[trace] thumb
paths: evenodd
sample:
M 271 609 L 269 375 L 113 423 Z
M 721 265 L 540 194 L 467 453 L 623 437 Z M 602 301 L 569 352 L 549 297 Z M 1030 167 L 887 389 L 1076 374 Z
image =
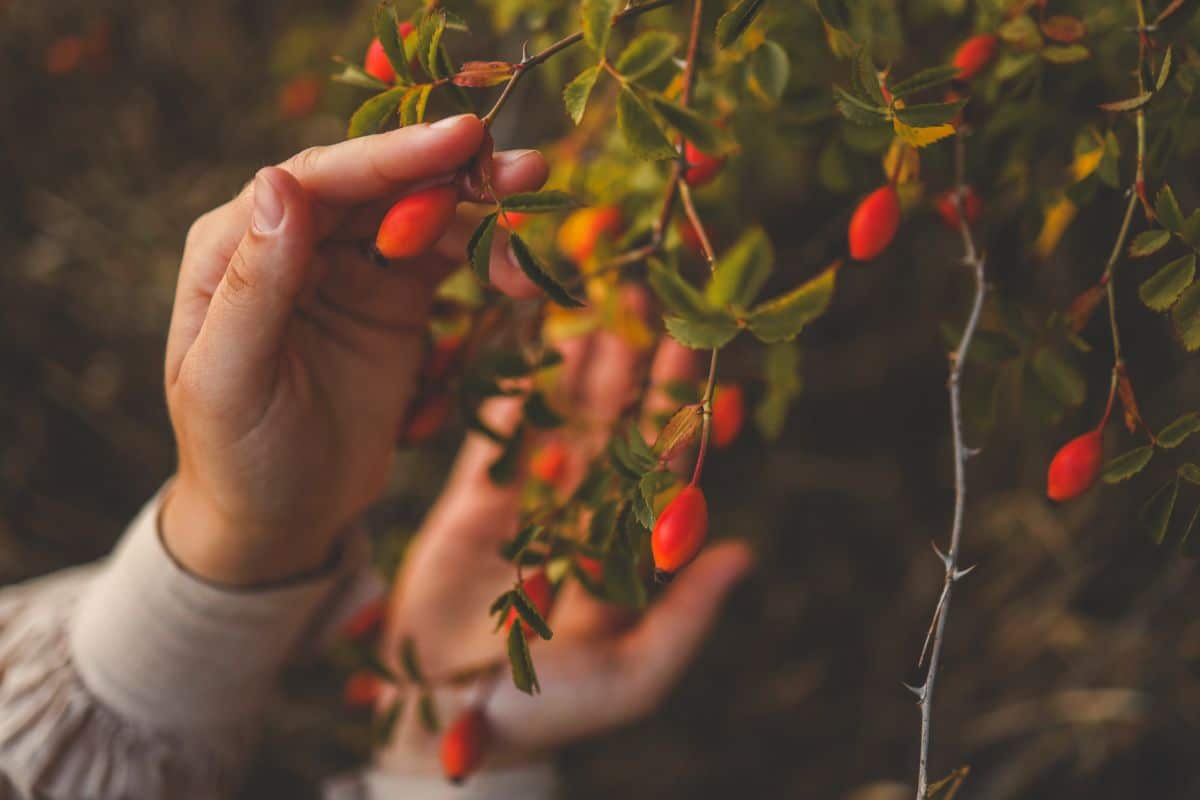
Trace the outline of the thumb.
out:
M 652 607 L 637 627 L 626 635 L 621 644 L 623 662 L 628 672 L 624 685 L 637 695 L 632 699 L 634 708 L 651 708 L 668 691 L 693 658 L 714 624 L 720 605 L 731 589 L 749 573 L 754 563 L 753 553 L 745 541 L 731 540 L 712 545 L 690 566 L 679 573 L 663 598 Z
M 211 391 L 243 407 L 246 401 L 267 396 L 276 377 L 275 362 L 298 299 L 309 280 L 314 248 L 314 224 L 309 196 L 296 179 L 282 168 L 268 167 L 259 171 L 254 179 L 252 221 L 230 259 L 212 299 L 195 345 L 195 360 L 202 364 Z

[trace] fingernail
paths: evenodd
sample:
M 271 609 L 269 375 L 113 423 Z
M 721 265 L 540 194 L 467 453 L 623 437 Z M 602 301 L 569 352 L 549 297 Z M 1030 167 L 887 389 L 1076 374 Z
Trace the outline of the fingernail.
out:
M 510 166 L 515 163 L 526 157 L 536 153 L 537 151 L 529 149 L 521 149 L 517 150 L 511 150 L 498 152 L 494 154 L 493 161 L 505 166 Z
M 254 199 L 253 226 L 258 233 L 269 234 L 278 228 L 284 218 L 284 207 L 282 198 L 265 169 L 256 175 L 254 189 Z
M 434 129 L 447 129 L 455 127 L 465 118 L 475 116 L 471 114 L 461 114 L 440 120 L 432 124 L 430 127 Z

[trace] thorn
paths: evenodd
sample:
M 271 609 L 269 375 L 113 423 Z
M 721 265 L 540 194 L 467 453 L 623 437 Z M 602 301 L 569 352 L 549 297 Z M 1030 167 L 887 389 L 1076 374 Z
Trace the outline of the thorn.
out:
M 970 573 L 979 565 L 974 564 L 964 569 L 956 569 L 952 576 L 952 580 L 956 582 Z
M 917 697 L 919 702 L 924 702 L 927 684 L 923 684 L 919 687 L 906 683 L 902 683 L 901 685 L 912 693 Z
M 931 541 L 931 545 L 935 553 L 940 559 L 947 570 L 952 569 L 952 564 L 948 556 L 942 553 L 936 543 Z
M 965 459 L 973 458 L 981 454 L 982 450 L 981 448 L 973 448 L 964 446 L 962 452 Z
M 529 44 L 528 39 L 522 43 L 522 56 L 521 63 L 524 64 L 528 62 L 529 58 Z

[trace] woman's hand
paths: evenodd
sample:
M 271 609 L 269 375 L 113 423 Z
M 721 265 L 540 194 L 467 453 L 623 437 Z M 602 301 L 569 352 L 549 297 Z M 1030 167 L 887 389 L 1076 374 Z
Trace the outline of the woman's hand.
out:
M 487 610 L 496 597 L 514 584 L 514 567 L 499 556 L 499 545 L 517 532 L 520 489 L 493 485 L 486 474 L 500 447 L 485 437 L 472 432 L 461 451 L 447 487 L 408 550 L 390 602 L 382 644 L 384 658 L 401 673 L 395 660 L 405 637 L 412 637 L 423 672 L 434 680 L 489 662 L 505 662 L 492 693 L 486 683 L 463 690 L 438 691 L 444 725 L 467 704 L 482 701 L 495 734 L 490 763 L 520 760 L 648 713 L 678 678 L 709 631 L 724 596 L 750 569 L 753 560 L 746 544 L 732 540 L 714 544 L 677 576 L 664 594 L 640 619 L 594 598 L 573 581 L 564 586 L 550 616 L 553 639 L 530 641 L 542 692 L 532 699 L 513 688 L 507 672 L 504 631 L 496 632 Z M 638 394 L 648 365 L 651 388 L 641 412 L 645 433 L 652 442 L 657 431 L 648 423 L 651 414 L 673 411 L 676 405 L 661 388 L 672 381 L 695 378 L 694 353 L 665 338 L 651 362 L 617 335 L 604 331 L 558 345 L 564 355 L 557 404 L 571 409 L 571 431 L 550 433 L 567 446 L 571 454 L 564 492 L 581 478 L 589 459 L 601 451 L 611 429 Z M 417 719 L 416 702 L 409 702 L 379 760 L 386 768 L 406 772 L 436 772 L 438 740 L 425 733 Z M 520 411 L 520 397 L 489 401 L 481 414 L 490 427 L 506 432 L 514 428 Z M 395 690 L 387 689 L 380 703 L 386 707 Z M 637 293 L 629 293 L 630 304 L 644 305 Z
M 190 570 L 213 581 L 243 585 L 270 582 L 317 569 L 328 560 L 337 535 L 377 497 L 385 483 L 400 423 L 414 394 L 433 289 L 450 268 L 461 263 L 472 222 L 461 218 L 428 254 L 380 268 L 367 253 L 381 219 L 396 199 L 417 186 L 452 181 L 480 148 L 485 132 L 478 118 L 467 115 L 302 152 L 279 167 L 264 168 L 237 198 L 200 218 L 188 233 L 166 353 L 166 394 L 179 451 L 179 471 L 163 511 L 163 533 L 170 551 Z M 499 195 L 538 188 L 546 178 L 546 164 L 535 151 L 496 153 L 493 183 Z M 493 255 L 493 282 L 515 293 L 528 293 L 530 285 L 507 258 L 507 242 L 497 235 Z

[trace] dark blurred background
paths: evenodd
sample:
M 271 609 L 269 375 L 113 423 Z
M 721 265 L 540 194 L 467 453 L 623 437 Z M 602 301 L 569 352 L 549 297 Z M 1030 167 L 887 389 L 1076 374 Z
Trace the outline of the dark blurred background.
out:
M 339 140 L 359 92 L 325 83 L 331 52 L 357 58 L 367 42 L 366 5 L 318 0 L 56 2 L 0 0 L 0 254 L 0 584 L 101 557 L 173 466 L 173 448 L 160 389 L 161 355 L 183 236 L 194 217 L 231 197 L 258 168 L 312 144 Z M 752 538 L 761 553 L 761 569 L 735 597 L 696 665 L 655 718 L 568 749 L 561 756 L 571 798 L 803 797 L 884 800 L 909 796 L 917 755 L 918 709 L 900 682 L 921 680 L 914 664 L 941 584 L 941 567 L 928 544 L 946 540 L 952 503 L 942 322 L 955 319 L 965 285 L 952 268 L 960 245 L 951 233 L 926 225 L 903 233 L 894 258 L 844 272 L 835 309 L 805 335 L 805 390 L 779 443 L 767 446 L 751 432 L 710 466 L 716 532 Z M 984 453 L 969 464 L 970 499 L 962 560 L 980 567 L 956 591 L 935 707 L 932 773 L 971 766 L 962 798 L 1192 798 L 1200 796 L 1200 775 L 1194 757 L 1200 716 L 1200 630 L 1195 563 L 1173 546 L 1156 547 L 1138 533 L 1133 517 L 1156 481 L 1103 488 L 1064 508 L 1043 499 L 1045 467 L 1055 447 L 1099 417 L 1110 360 L 1103 326 L 1084 332 L 1098 348 L 1080 359 L 1091 389 L 1085 406 L 1049 426 L 1012 407 L 1000 409 L 994 430 L 971 437 Z M 1051 265 L 1030 263 L 1011 228 L 990 229 L 984 239 L 999 296 L 1036 295 L 1045 310 L 1063 307 L 1100 272 L 1123 201 L 1110 191 L 1076 221 Z M 247 796 L 307 796 L 312 780 L 352 763 L 355 719 L 327 720 L 299 702 L 276 719 Z M 1200 389 L 1197 358 L 1185 359 L 1162 319 L 1140 307 L 1126 284 L 1120 294 L 1130 367 L 1146 417 L 1159 427 L 1196 404 Z M 782 261 L 805 258 L 821 231 L 842 226 L 853 195 L 833 200 L 818 185 L 775 181 L 748 166 L 742 182 L 761 187 L 748 211 L 768 225 Z M 376 516 L 379 530 L 412 528 L 437 484 L 427 476 L 423 485 L 400 483 Z M 561 110 L 528 87 L 520 101 L 539 131 L 500 129 L 501 146 L 527 146 L 562 124 Z M 1171 176 L 1186 211 L 1196 205 L 1195 168 Z M 785 173 L 812 177 L 814 148 L 796 147 Z M 1180 529 L 1200 500 L 1200 489 L 1183 486 Z M 1112 425 L 1110 452 L 1132 448 L 1132 438 Z

